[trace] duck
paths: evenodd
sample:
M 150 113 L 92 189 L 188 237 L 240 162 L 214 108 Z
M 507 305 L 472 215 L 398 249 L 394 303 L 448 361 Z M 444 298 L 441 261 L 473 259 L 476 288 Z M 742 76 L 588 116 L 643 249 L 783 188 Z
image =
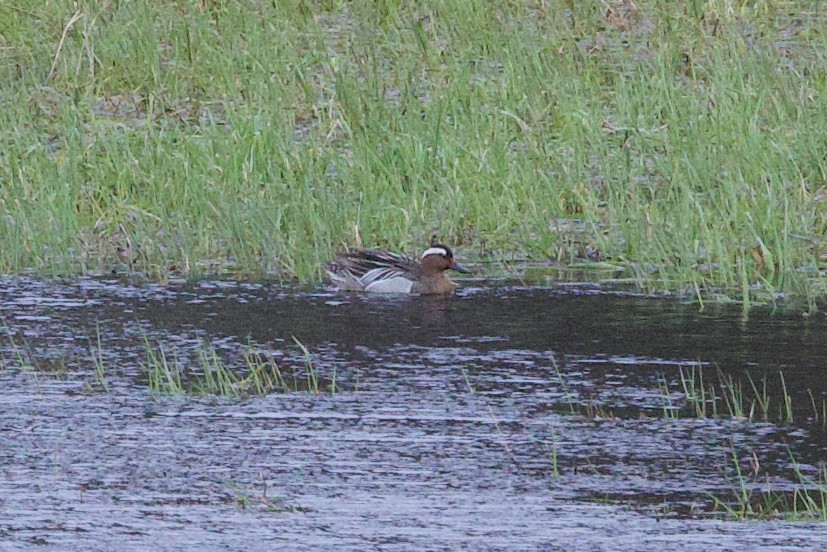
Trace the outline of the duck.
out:
M 418 294 L 447 294 L 453 292 L 455 284 L 444 274 L 448 269 L 467 274 L 471 272 L 456 262 L 450 247 L 436 243 L 424 250 L 419 262 L 403 254 L 378 249 L 358 249 L 350 250 L 338 256 L 326 267 L 326 271 L 333 285 L 339 290 L 379 293 Z

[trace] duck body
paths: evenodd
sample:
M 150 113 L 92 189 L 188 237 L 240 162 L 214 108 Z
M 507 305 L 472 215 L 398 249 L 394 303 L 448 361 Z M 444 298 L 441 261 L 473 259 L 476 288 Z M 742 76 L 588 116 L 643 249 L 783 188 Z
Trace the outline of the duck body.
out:
M 435 245 L 427 248 L 418 262 L 406 255 L 382 250 L 351 250 L 335 258 L 326 269 L 332 283 L 340 290 L 345 290 L 378 293 L 417 294 L 444 294 L 453 292 L 454 284 L 445 276 L 445 271 L 451 269 L 459 272 L 468 273 L 466 269 L 455 262 L 450 248 L 442 245 Z

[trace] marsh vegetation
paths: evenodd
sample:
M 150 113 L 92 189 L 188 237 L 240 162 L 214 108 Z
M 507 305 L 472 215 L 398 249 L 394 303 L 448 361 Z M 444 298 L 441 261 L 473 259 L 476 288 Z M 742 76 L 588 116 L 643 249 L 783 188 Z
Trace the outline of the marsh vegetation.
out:
M 67 2 L 51 0 L 1 5 L 0 124 L 0 273 L 82 274 L 130 269 L 165 280 L 170 274 L 238 273 L 314 283 L 335 251 L 358 242 L 414 253 L 435 236 L 456 246 L 465 260 L 479 260 L 482 274 L 500 271 L 498 261 L 527 260 L 566 266 L 602 262 L 623 272 L 642 288 L 765 301 L 785 293 L 813 301 L 824 293 L 827 101 L 825 12 L 818 1 L 734 2 L 727 0 L 660 1 L 376 2 Z
M 792 523 L 827 520 L 827 395 L 823 375 L 824 318 L 813 312 L 827 289 L 827 12 L 819 1 L 629 0 L 256 1 L 74 2 L 21 0 L 0 7 L 0 275 L 0 330 L 0 434 L 15 436 L 0 451 L 0 494 L 9 513 L 1 532 L 22 549 L 35 543 L 85 551 L 82 535 L 95 534 L 99 546 L 156 546 L 174 532 L 189 547 L 259 545 L 272 537 L 273 516 L 293 516 L 279 527 L 286 542 L 345 548 L 497 547 L 578 548 L 596 533 L 615 536 L 608 546 L 761 548 L 797 543 L 814 549 L 827 538 L 825 524 Z M 306 292 L 337 249 L 360 244 L 413 253 L 437 237 L 488 279 L 482 288 L 467 280 L 454 298 L 371 298 Z M 616 287 L 598 295 L 593 285 L 557 280 L 580 269 Z M 702 301 L 704 308 L 643 298 L 654 291 Z M 773 313 L 752 304 L 790 299 Z M 757 531 L 741 519 L 771 520 Z M 114 271 L 155 280 L 104 277 Z

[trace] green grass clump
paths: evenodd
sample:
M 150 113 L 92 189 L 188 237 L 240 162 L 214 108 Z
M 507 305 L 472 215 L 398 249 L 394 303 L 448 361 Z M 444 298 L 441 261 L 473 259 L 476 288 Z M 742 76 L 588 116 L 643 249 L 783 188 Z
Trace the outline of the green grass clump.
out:
M 811 390 L 807 390 L 808 404 L 793 404 L 793 397 L 788 389 L 783 373 L 779 371 L 777 381 L 765 372 L 760 378 L 756 378 L 747 370 L 742 380 L 717 368 L 713 377 L 705 373 L 701 363 L 685 368 L 679 367 L 680 388 L 677 393 L 673 392 L 665 376 L 658 376 L 658 385 L 664 418 L 675 419 L 682 417 L 711 418 L 723 417 L 757 422 L 791 424 L 796 421 L 796 415 L 811 425 L 827 428 L 827 400 L 817 398 Z
M 261 396 L 273 393 L 286 393 L 307 392 L 318 395 L 327 389 L 332 395 L 338 391 L 335 370 L 330 381 L 326 381 L 321 377 L 318 367 L 307 349 L 296 339 L 304 356 L 305 364 L 302 370 L 295 370 L 285 373 L 273 359 L 267 359 L 259 353 L 248 351 L 244 354 L 244 368 L 240 370 L 229 367 L 211 344 L 206 341 L 197 351 L 197 362 L 192 364 L 182 361 L 176 351 L 171 353 L 161 345 L 153 346 L 146 338 L 146 362 L 142 363 L 150 391 L 156 395 L 187 395 L 238 398 L 248 396 Z
M 827 227 L 827 77 L 827 14 L 818 0 L 765 2 L 559 1 L 289 2 L 73 2 L 23 0 L 0 6 L 0 211 L 0 272 L 82 273 L 104 271 L 125 264 L 161 277 L 171 270 L 197 274 L 218 269 L 307 281 L 319 278 L 321 265 L 359 233 L 365 243 L 413 252 L 432 237 L 499 259 L 551 259 L 570 263 L 585 254 L 631 268 L 642 286 L 670 290 L 718 290 L 745 302 L 786 292 L 810 299 L 824 295 L 823 235 Z
M 747 472 L 743 469 L 737 453 L 733 448 L 731 452 L 731 462 L 729 479 L 733 487 L 731 498 L 712 496 L 715 509 L 724 512 L 731 518 L 741 520 L 770 519 L 785 519 L 793 521 L 827 521 L 827 465 L 821 465 L 815 478 L 802 472 L 802 467 L 790 453 L 791 468 L 793 472 L 794 490 L 784 491 L 773 489 L 770 478 L 761 472 L 760 464 L 754 455 L 747 461 L 751 469 Z

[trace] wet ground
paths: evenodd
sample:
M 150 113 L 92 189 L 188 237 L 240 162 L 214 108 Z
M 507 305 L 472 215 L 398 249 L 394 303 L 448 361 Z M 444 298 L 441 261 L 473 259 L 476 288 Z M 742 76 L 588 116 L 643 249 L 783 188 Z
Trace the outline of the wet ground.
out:
M 90 279 L 57 282 L 0 279 L 0 385 L 0 548 L 4 550 L 448 550 L 618 550 L 815 550 L 827 543 L 827 523 L 785 520 L 783 514 L 759 521 L 733 521 L 724 506 L 739 510 L 738 491 L 760 509 L 762 491 L 771 489 L 777 498 L 819 486 L 803 483 L 797 472 L 817 481 L 827 450 L 821 406 L 826 398 L 824 316 L 754 309 L 746 319 L 738 308 L 696 306 L 579 286 L 556 289 L 468 283 L 452 298 L 361 296 L 229 282 L 157 285 Z M 299 374 L 307 361 L 294 336 L 307 348 L 320 379 L 319 394 L 304 391 L 235 398 L 151 394 L 147 381 L 148 346 L 197 371 L 199 350 L 214 350 L 234 370 L 245 371 L 244 353 L 251 350 Z M 686 385 L 701 378 L 710 390 L 702 404 L 686 400 Z M 726 389 L 740 389 L 746 413 L 731 416 Z M 746 373 L 753 377 L 763 403 L 750 395 Z

